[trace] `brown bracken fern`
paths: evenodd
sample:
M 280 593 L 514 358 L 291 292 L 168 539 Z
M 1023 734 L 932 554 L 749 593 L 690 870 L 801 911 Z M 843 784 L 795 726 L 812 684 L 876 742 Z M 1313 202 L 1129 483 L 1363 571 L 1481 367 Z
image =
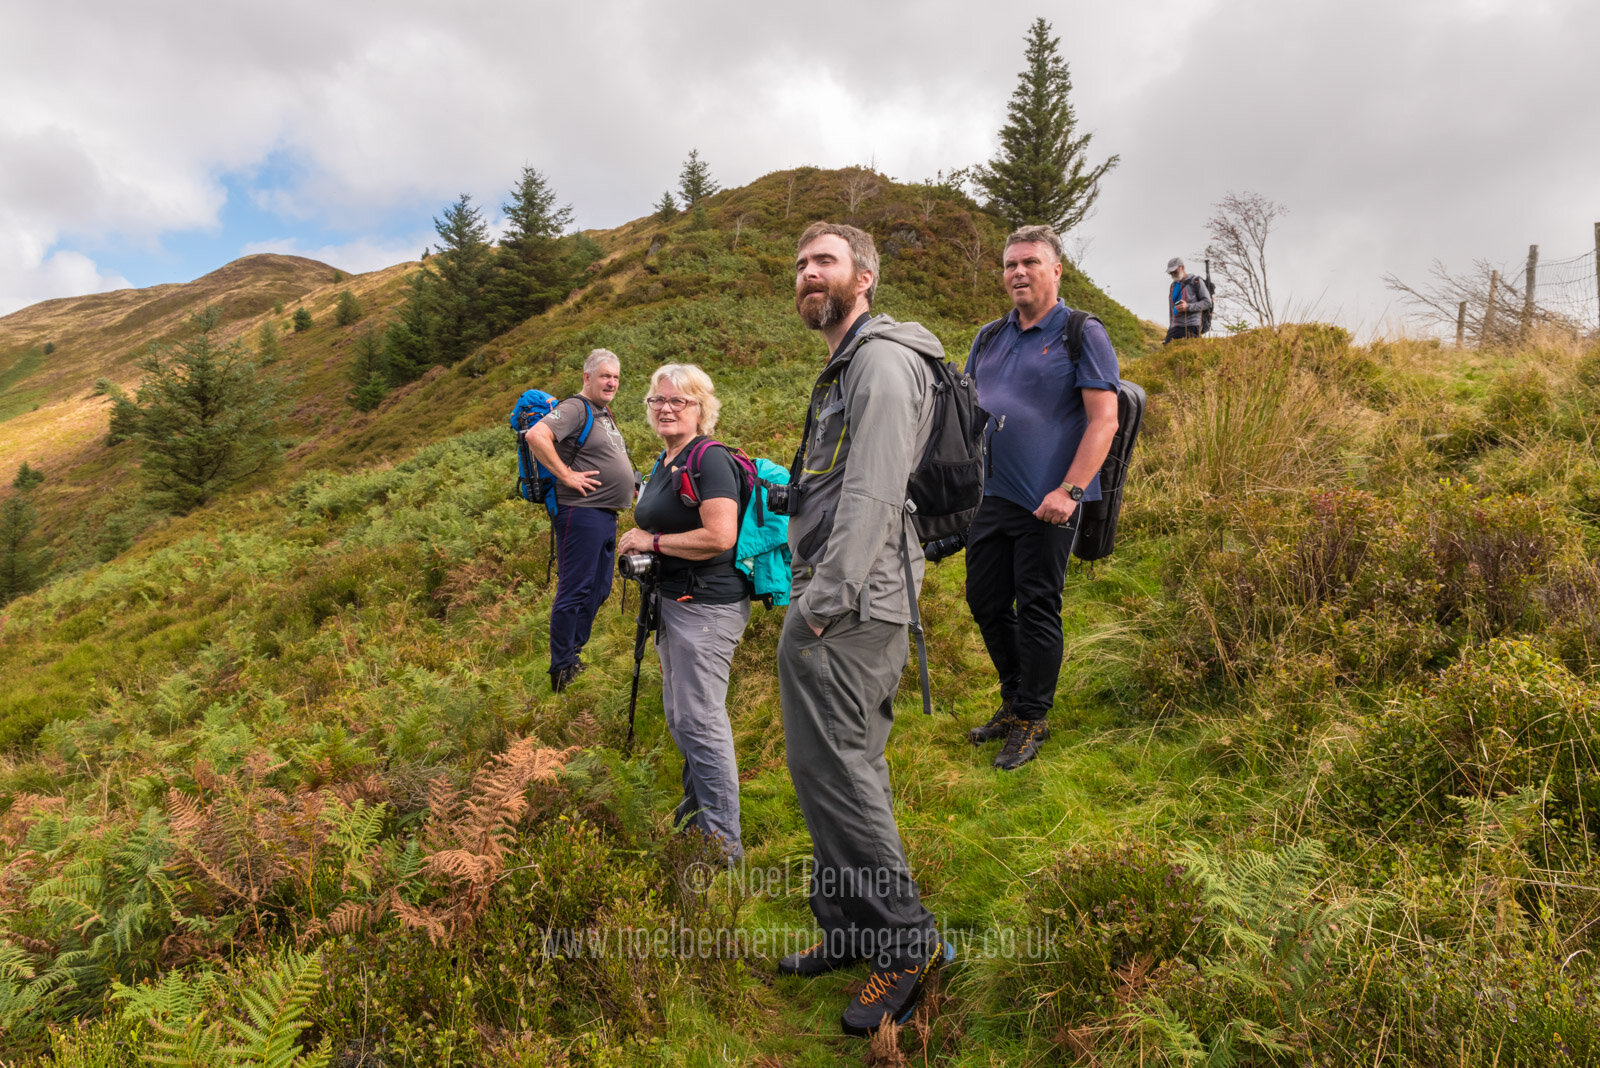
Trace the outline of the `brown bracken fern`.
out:
M 396 892 L 391 894 L 390 903 L 403 923 L 425 932 L 434 943 L 446 941 L 472 926 L 488 904 L 491 889 L 502 872 L 507 846 L 528 805 L 526 790 L 531 783 L 555 778 L 577 749 L 558 750 L 540 747 L 525 737 L 478 771 L 468 792 L 452 787 L 445 778 L 434 779 L 430 789 L 430 815 L 424 835 L 423 870 L 440 892 L 430 905 L 410 905 Z

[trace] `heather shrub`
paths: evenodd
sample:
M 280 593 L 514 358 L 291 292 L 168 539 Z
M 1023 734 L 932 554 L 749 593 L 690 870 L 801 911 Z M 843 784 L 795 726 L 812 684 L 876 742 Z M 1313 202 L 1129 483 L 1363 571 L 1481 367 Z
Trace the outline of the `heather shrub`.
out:
M 1343 974 L 1331 978 L 1336 1014 L 1333 1028 L 1312 1063 L 1326 1065 L 1382 1063 L 1403 1066 L 1459 1065 L 1468 1068 L 1541 1068 L 1548 1065 L 1588 1065 L 1600 1061 L 1600 972 L 1586 955 L 1569 956 L 1540 941 L 1513 949 L 1484 951 L 1481 946 L 1397 943 L 1370 949 Z
M 993 991 L 996 1001 L 1021 1029 L 1050 1036 L 1058 1044 L 1067 1044 L 1070 1031 L 1098 1018 L 1115 1016 L 1119 1006 L 1146 984 L 1152 971 L 1177 958 L 1194 958 L 1201 950 L 1199 933 L 1206 917 L 1198 886 L 1182 864 L 1152 846 L 1132 843 L 1112 846 L 1074 847 L 1038 874 L 1032 885 L 1027 915 L 1030 928 L 1017 934 L 1014 957 L 994 962 Z
M 1470 484 L 1446 481 L 1421 496 L 1387 499 L 1357 490 L 1305 492 L 1284 505 L 1246 504 L 1223 514 L 1221 546 L 1206 548 L 1175 582 L 1173 616 L 1145 653 L 1145 676 L 1157 694 L 1170 698 L 1200 687 L 1229 687 L 1264 677 L 1301 674 L 1307 661 L 1330 666 L 1333 683 L 1350 685 L 1410 678 L 1437 667 L 1465 642 L 1536 631 L 1583 613 L 1583 598 L 1567 595 L 1582 539 L 1570 521 L 1545 501 L 1514 496 L 1483 495 Z
M 1547 835 L 1580 845 L 1600 829 L 1600 690 L 1522 641 L 1497 639 L 1471 649 L 1428 684 L 1411 688 L 1373 719 L 1342 763 L 1324 802 L 1340 820 L 1400 838 L 1435 835 L 1441 826 L 1461 828 L 1462 799 L 1489 801 L 1530 789 L 1543 791 L 1541 818 Z M 1565 853 L 1552 841 L 1540 847 L 1550 853 Z

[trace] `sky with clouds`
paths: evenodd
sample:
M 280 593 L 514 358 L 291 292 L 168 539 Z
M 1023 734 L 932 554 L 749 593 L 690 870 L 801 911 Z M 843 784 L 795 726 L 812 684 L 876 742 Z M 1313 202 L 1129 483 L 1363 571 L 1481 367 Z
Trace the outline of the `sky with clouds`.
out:
M 546 0 L 276 0 L 271 4 L 238 0 L 26 0 L 8 10 L 0 61 L 0 314 L 52 297 L 191 279 L 251 251 L 291 251 L 359 272 L 414 258 L 435 238 L 430 221 L 463 191 L 494 213 L 526 163 L 545 173 L 582 227 L 611 227 L 648 213 L 694 146 L 726 187 L 790 166 L 868 164 L 905 181 L 991 157 L 1033 17 L 1050 19 L 1074 78 L 1073 102 L 1093 160 L 1119 154 L 1093 215 L 1068 239 L 1089 275 L 1144 318 L 1163 319 L 1166 258 L 1200 251 L 1212 205 L 1227 191 L 1255 191 L 1289 207 L 1270 240 L 1274 286 L 1294 312 L 1372 332 L 1401 326 L 1383 274 L 1423 281 L 1434 258 L 1461 270 L 1480 258 L 1515 268 L 1534 242 L 1548 261 L 1591 250 L 1600 210 L 1600 95 L 1592 86 L 1600 7 L 1594 0 L 1142 0 L 1007 7 L 956 0 L 879 0 L 775 6 L 712 0 L 551 3 Z

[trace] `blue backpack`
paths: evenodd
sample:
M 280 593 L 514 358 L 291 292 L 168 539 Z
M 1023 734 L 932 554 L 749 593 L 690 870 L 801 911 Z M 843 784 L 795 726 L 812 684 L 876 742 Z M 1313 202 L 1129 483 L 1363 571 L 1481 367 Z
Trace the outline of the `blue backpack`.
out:
M 744 488 L 734 565 L 750 579 L 754 598 L 762 601 L 768 608 L 789 604 L 792 577 L 790 552 L 787 542 L 788 516 L 773 513 L 767 504 L 767 487 L 772 484 L 787 484 L 790 476 L 788 470 L 765 458 L 750 458 L 742 450 L 705 437 L 693 447 L 680 474 L 679 495 L 686 504 L 697 504 L 700 500 L 698 481 L 704 454 L 713 445 L 725 448 L 740 470 Z
M 552 472 L 536 460 L 524 437 L 527 430 L 549 413 L 560 403 L 552 394 L 538 389 L 529 389 L 519 397 L 509 416 L 509 424 L 514 433 L 517 447 L 519 471 L 517 487 L 521 497 L 528 502 L 543 502 L 552 519 L 557 513 L 556 480 Z M 594 411 L 588 400 L 577 394 L 584 404 L 586 417 L 582 430 L 577 434 L 571 447 L 574 454 L 585 445 L 593 425 Z

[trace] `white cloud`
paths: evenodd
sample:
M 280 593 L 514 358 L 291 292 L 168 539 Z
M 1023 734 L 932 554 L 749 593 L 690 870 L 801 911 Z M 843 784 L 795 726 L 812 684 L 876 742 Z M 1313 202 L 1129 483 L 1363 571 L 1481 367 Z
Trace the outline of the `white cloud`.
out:
M 289 237 L 277 243 L 355 270 L 391 248 L 410 259 L 432 238 L 427 220 L 465 190 L 492 220 L 524 163 L 542 170 L 583 226 L 611 226 L 646 213 L 695 146 L 726 186 L 787 166 L 867 163 L 904 180 L 984 160 L 993 152 L 1033 14 L 962 0 L 826 0 L 799 8 L 706 0 L 662 6 L 638 0 L 586 5 L 492 0 L 446 8 L 431 0 L 396 0 L 384 5 L 283 0 L 269 7 L 235 2 L 67 0 L 10 11 L 0 46 L 0 205 L 0 293 L 38 294 L 54 276 L 41 273 L 63 247 L 101 248 L 219 225 L 226 174 L 246 174 L 256 206 L 313 231 L 381 235 L 345 242 Z M 1275 243 L 1285 294 L 1373 323 L 1389 301 L 1378 280 L 1385 271 L 1418 276 L 1431 259 L 1511 258 L 1533 241 L 1567 255 L 1599 217 L 1600 96 L 1589 88 L 1589 44 L 1600 37 L 1600 6 L 1582 0 L 1289 4 L 1276 0 L 1158 0 L 1049 13 L 1075 80 L 1073 102 L 1095 158 L 1121 154 L 1093 218 L 1082 229 L 1090 273 L 1139 313 L 1159 318 L 1166 257 L 1199 250 L 1210 205 L 1228 190 L 1257 190 L 1292 209 Z M 381 233 L 398 212 L 413 213 L 422 242 Z

